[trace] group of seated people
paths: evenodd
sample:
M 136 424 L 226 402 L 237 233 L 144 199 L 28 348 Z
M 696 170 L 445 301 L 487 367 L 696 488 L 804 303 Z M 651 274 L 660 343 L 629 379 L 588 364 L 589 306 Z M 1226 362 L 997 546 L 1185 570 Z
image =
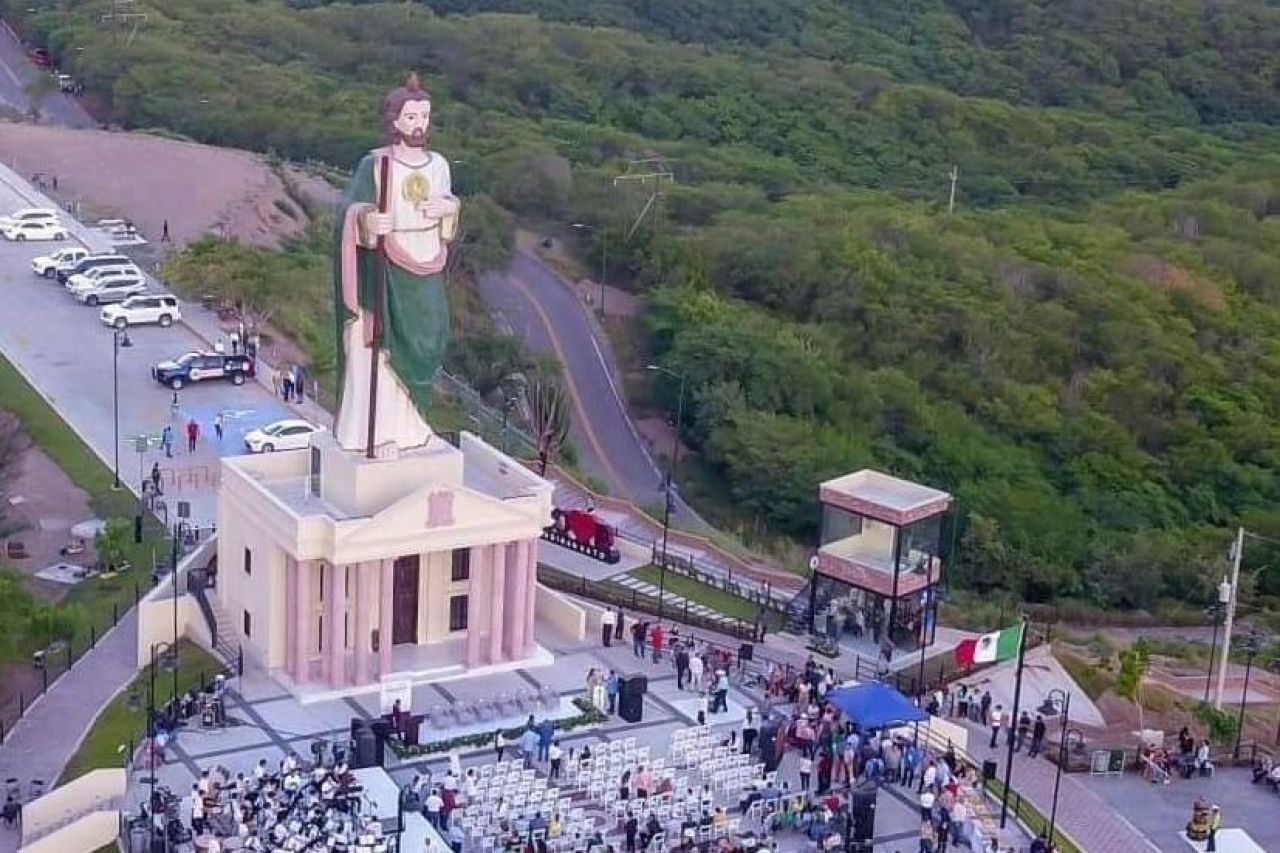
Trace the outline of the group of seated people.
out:
M 361 789 L 345 761 L 340 756 L 332 766 L 317 764 L 308 770 L 291 754 L 282 759 L 277 771 L 272 771 L 263 758 L 248 776 L 241 772 L 234 777 L 222 767 L 203 771 L 188 796 L 192 827 L 197 848 L 217 853 L 224 847 L 219 839 L 238 838 L 233 846 L 252 851 L 289 851 L 319 848 L 328 850 L 336 843 L 347 849 L 358 849 L 358 844 L 375 850 L 383 832 L 378 818 L 361 814 Z
M 1252 783 L 1256 785 L 1267 785 L 1273 792 L 1280 793 L 1280 762 L 1276 761 L 1269 756 L 1262 756 L 1256 762 L 1252 771 Z

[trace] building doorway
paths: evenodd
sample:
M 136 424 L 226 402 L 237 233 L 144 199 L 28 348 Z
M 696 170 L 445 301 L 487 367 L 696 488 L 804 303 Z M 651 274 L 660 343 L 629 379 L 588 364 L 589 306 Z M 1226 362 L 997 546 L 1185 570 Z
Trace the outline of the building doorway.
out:
M 419 576 L 419 555 L 411 555 L 398 558 L 394 561 L 393 582 L 393 644 L 417 643 Z

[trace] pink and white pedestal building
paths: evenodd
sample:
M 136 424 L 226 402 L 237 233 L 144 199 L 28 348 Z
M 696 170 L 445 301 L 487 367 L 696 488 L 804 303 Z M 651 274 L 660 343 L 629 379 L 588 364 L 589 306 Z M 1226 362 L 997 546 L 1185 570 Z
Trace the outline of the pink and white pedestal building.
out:
M 325 433 L 308 450 L 224 459 L 218 503 L 218 593 L 220 605 L 236 629 L 247 661 L 271 672 L 304 702 L 380 689 L 384 683 L 427 682 L 549 663 L 553 657 L 536 643 L 534 630 L 538 596 L 536 561 L 538 536 L 550 520 L 553 486 L 473 435 L 462 433 L 457 447 L 435 435 L 425 446 L 377 460 L 341 448 Z

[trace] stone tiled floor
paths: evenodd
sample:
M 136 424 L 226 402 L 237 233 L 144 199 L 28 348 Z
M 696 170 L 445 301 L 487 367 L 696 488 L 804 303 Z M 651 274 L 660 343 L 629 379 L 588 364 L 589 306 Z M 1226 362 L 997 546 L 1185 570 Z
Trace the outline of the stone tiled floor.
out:
M 251 674 L 233 683 L 228 712 L 236 724 L 222 733 L 183 732 L 172 759 L 157 775 L 158 782 L 181 794 L 189 790 L 200 770 L 217 764 L 247 774 L 261 757 L 275 766 L 287 748 L 309 758 L 311 741 L 344 739 L 352 717 L 373 714 L 376 695 L 301 706 L 261 674 Z M 655 754 L 665 754 L 673 731 L 689 725 L 695 693 L 678 690 L 669 660 L 658 665 L 632 657 L 629 647 L 561 647 L 556 665 L 507 675 L 477 678 L 420 687 L 413 697 L 418 706 L 487 697 L 515 689 L 514 677 L 527 687 L 549 685 L 564 695 L 580 695 L 588 668 L 616 668 L 625 672 L 644 671 L 651 679 L 642 722 L 630 725 L 616 717 L 599 726 L 567 733 L 560 740 L 568 748 L 630 735 L 649 745 Z M 918 817 L 914 794 L 903 789 L 883 789 L 879 797 L 876 853 L 906 853 L 917 848 Z M 443 756 L 404 762 L 389 758 L 387 767 L 397 781 L 405 784 L 423 766 L 442 773 L 448 759 Z M 743 708 L 756 704 L 756 697 L 735 688 L 730 695 L 732 713 L 710 721 L 726 732 L 740 724 Z M 465 767 L 494 760 L 492 748 L 467 751 L 461 757 Z M 789 755 L 780 769 L 780 777 L 797 785 L 796 758 Z M 134 796 L 146 795 L 146 773 L 131 773 Z M 801 838 L 782 836 L 784 850 L 806 850 Z

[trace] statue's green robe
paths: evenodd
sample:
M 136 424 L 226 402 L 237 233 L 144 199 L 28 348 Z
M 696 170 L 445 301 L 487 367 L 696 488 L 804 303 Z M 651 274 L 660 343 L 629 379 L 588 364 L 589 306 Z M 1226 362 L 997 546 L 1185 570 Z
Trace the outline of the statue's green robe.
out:
M 443 270 L 446 249 L 442 248 L 438 262 L 425 264 L 412 271 L 413 261 L 396 252 L 392 240 L 388 239 L 383 345 L 390 355 L 390 365 L 425 418 L 431 400 L 435 374 L 442 364 L 449 337 L 449 309 Z M 343 281 L 354 275 L 358 283 L 358 301 L 363 311 L 373 312 L 375 304 L 375 285 L 376 251 L 358 246 L 355 204 L 376 204 L 375 171 L 386 149 L 378 149 L 367 154 L 360 162 L 339 204 L 337 212 L 334 266 L 334 282 L 338 369 L 338 397 L 342 395 L 346 356 L 343 343 L 344 328 L 355 316 L 346 308 L 343 298 Z

